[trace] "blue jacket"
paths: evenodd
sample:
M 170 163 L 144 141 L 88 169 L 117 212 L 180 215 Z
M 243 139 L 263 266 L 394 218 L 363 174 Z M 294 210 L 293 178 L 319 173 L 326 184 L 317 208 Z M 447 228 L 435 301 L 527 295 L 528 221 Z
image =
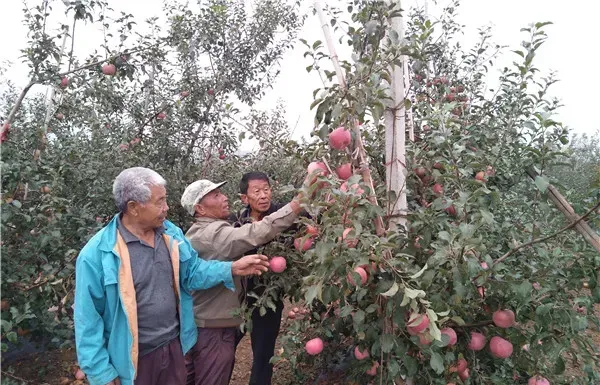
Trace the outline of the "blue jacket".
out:
M 136 376 L 138 357 L 138 334 L 136 297 L 131 270 L 130 259 L 126 244 L 117 230 L 117 215 L 100 231 L 84 246 L 77 259 L 74 313 L 75 339 L 79 365 L 86 374 L 90 385 L 104 385 L 118 376 L 122 385 L 132 385 Z M 165 231 L 163 235 L 170 252 L 174 274 L 175 292 L 178 304 L 180 323 L 180 339 L 184 355 L 197 341 L 197 330 L 194 320 L 191 290 L 201 290 L 222 284 L 234 291 L 234 287 L 231 272 L 231 262 L 207 261 L 201 259 L 184 236 L 182 230 L 169 221 L 164 221 Z

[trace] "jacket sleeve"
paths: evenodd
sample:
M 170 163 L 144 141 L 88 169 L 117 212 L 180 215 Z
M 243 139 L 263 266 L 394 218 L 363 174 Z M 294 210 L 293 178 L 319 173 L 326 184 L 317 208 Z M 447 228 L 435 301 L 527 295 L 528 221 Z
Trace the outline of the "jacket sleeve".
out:
M 289 203 L 277 211 L 256 222 L 244 224 L 240 227 L 235 227 L 224 221 L 218 221 L 211 224 L 201 231 L 192 231 L 188 232 L 187 236 L 194 249 L 199 251 L 202 255 L 203 250 L 212 250 L 201 258 L 225 260 L 235 260 L 240 258 L 247 252 L 274 239 L 279 234 L 290 227 L 298 217 L 293 211 Z
M 90 385 L 104 385 L 118 377 L 118 373 L 110 361 L 104 337 L 104 322 L 102 316 L 106 298 L 101 278 L 101 267 L 97 266 L 82 252 L 76 261 L 76 275 L 74 311 L 74 323 L 76 348 L 78 362 L 82 370 L 87 376 Z
M 191 245 L 189 241 L 181 234 L 183 240 L 179 243 L 181 278 L 181 285 L 188 291 L 208 289 L 222 283 L 230 290 L 235 291 L 231 268 L 232 262 L 210 261 L 199 258 L 198 254 Z

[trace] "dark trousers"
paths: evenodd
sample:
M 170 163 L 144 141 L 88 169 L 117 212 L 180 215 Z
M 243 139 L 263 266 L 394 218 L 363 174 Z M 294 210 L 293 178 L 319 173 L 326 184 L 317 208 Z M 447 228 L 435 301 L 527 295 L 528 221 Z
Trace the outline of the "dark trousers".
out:
M 185 385 L 186 379 L 186 373 L 185 362 L 179 338 L 179 336 L 167 344 L 149 353 L 138 359 L 137 376 L 134 382 L 135 385 Z
M 252 330 L 250 335 L 253 354 L 253 361 L 249 385 L 271 385 L 271 381 L 273 372 L 273 366 L 269 361 L 274 355 L 275 345 L 280 329 L 283 308 L 284 306 L 281 300 L 276 303 L 276 312 L 268 308 L 264 316 L 260 315 L 259 309 L 255 309 L 252 314 Z M 238 330 L 235 343 L 236 348 L 245 334 Z M 247 301 L 249 306 L 253 305 L 256 299 L 248 296 Z M 252 287 L 248 286 L 248 291 L 252 290 Z
M 194 385 L 227 385 L 232 371 L 235 357 L 235 342 L 236 328 L 230 327 L 228 328 L 198 328 L 198 341 L 191 351 L 191 358 L 193 362 L 194 380 Z

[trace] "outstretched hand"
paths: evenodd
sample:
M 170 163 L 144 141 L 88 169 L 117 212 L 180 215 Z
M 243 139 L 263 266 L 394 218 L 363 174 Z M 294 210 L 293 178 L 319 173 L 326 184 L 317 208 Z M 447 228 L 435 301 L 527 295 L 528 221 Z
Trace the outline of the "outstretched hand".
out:
M 264 255 L 258 254 L 251 255 L 245 256 L 238 260 L 232 263 L 232 275 L 237 276 L 260 275 L 264 272 L 268 271 L 269 266 L 268 257 Z

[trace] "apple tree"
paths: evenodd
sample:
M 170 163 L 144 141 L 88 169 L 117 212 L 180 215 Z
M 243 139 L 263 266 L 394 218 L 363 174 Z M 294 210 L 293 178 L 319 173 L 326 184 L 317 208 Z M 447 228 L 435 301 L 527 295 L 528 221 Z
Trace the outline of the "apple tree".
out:
M 29 28 L 27 46 L 22 49 L 21 65 L 29 67 L 29 82 L 21 91 L 6 78 L 0 100 L 2 123 L 2 344 L 3 350 L 21 334 L 50 335 L 56 344 L 69 343 L 72 337 L 72 311 L 75 259 L 86 241 L 116 213 L 111 192 L 113 179 L 124 167 L 143 166 L 155 169 L 169 182 L 170 219 L 186 228 L 189 220 L 180 207 L 179 198 L 186 184 L 200 177 L 219 178 L 241 162 L 235 154 L 240 143 L 241 121 L 252 120 L 243 113 L 272 85 L 282 53 L 289 48 L 302 21 L 297 3 L 273 0 L 258 1 L 250 12 L 243 1 L 209 0 L 199 6 L 165 2 L 165 17 L 150 19 L 142 30 L 131 15 L 111 9 L 104 0 L 85 2 L 38 2 L 26 5 L 24 21 Z M 82 40 L 79 35 L 85 30 L 102 30 L 102 37 L 97 41 Z M 65 11 L 69 24 L 54 26 L 49 15 Z M 48 98 L 43 97 L 39 90 L 49 91 Z
M 597 350 L 588 337 L 591 328 L 598 328 L 598 255 L 547 200 L 547 188 L 553 180 L 547 172 L 564 157 L 569 132 L 554 116 L 560 103 L 549 93 L 556 78 L 540 74 L 533 59 L 547 38 L 548 23 L 537 23 L 523 29 L 524 42 L 512 52 L 514 65 L 501 69 L 496 89 L 486 90 L 489 72 L 500 52 L 488 29 L 481 30 L 479 44 L 465 51 L 455 38 L 462 28 L 454 21 L 459 2 L 452 2 L 436 22 L 419 10 L 401 11 L 396 2 L 348 1 L 347 10 L 330 9 L 330 22 L 340 42 L 352 48 L 351 60 L 338 62 L 343 76 L 327 70 L 326 61 L 337 57 L 320 42 L 307 43 L 306 56 L 315 61 L 307 70 L 320 72 L 325 86 L 315 91 L 315 141 L 297 155 L 314 175 L 315 183 L 305 190 L 305 206 L 311 215 L 295 241 L 295 253 L 286 241 L 269 245 L 264 253 L 287 256 L 287 270 L 272 274 L 258 306 L 269 307 L 277 287 L 304 304 L 282 336 L 282 351 L 272 361 L 293 367 L 297 384 L 321 374 L 320 379 L 337 383 L 476 384 L 536 383 L 594 383 L 600 379 Z M 399 160 L 386 158 L 384 114 L 399 110 L 412 112 L 402 116 L 415 140 L 406 142 L 404 169 L 407 203 L 406 226 L 395 226 L 391 210 L 400 196 L 389 192 L 386 168 Z M 390 91 L 395 79 L 393 68 L 402 68 L 406 59 L 409 70 L 405 77 L 408 98 L 396 105 Z M 407 16 L 406 36 L 399 34 L 392 24 L 402 15 Z M 565 367 L 579 366 L 582 375 L 567 379 Z M 524 172 L 531 167 L 540 175 L 532 182 Z M 590 205 L 583 219 L 598 210 L 597 200 Z

